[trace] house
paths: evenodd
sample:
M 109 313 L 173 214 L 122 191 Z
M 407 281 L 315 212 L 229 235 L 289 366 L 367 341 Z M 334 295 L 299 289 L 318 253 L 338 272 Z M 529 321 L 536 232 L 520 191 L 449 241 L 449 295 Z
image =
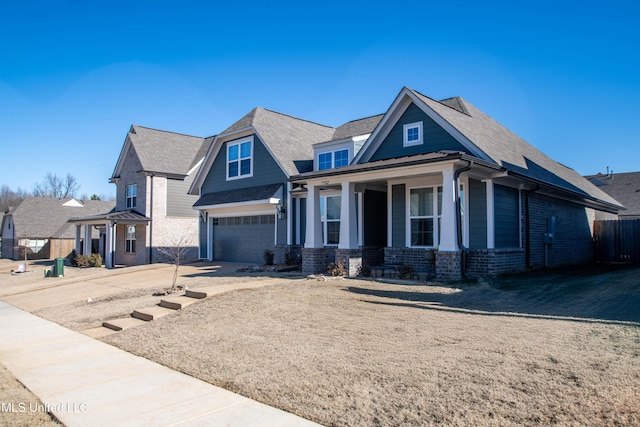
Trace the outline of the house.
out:
M 70 198 L 63 199 L 38 197 L 27 197 L 5 213 L 2 219 L 2 258 L 9 258 L 15 260 L 24 259 L 26 250 L 27 259 L 42 259 L 65 258 L 72 254 L 75 244 L 75 229 L 67 222 L 70 218 L 82 215 L 91 215 L 112 210 L 116 206 L 114 202 L 88 200 L 78 200 Z M 102 241 L 99 230 L 92 229 L 86 244 L 94 246 L 96 253 Z
M 166 261 L 161 254 L 163 248 L 180 246 L 187 249 L 186 261 L 198 259 L 198 212 L 191 207 L 198 199 L 187 192 L 211 142 L 211 138 L 203 138 L 132 125 L 127 135 L 110 181 L 116 185 L 116 206 L 114 212 L 106 212 L 96 215 L 73 218 L 71 222 L 76 224 L 76 244 L 79 252 L 86 253 L 89 249 L 80 245 L 81 235 L 93 226 L 105 228 L 106 242 L 105 265 L 110 268 L 116 265 L 136 265 Z
M 597 216 L 614 215 L 623 207 L 613 198 L 568 167 L 559 164 L 460 97 L 438 101 L 404 87 L 383 115 L 352 121 L 335 128 L 257 108 L 215 137 L 189 192 L 200 197 L 193 207 L 201 212 L 200 246 L 202 258 L 260 263 L 264 249 L 275 250 L 276 262 L 281 262 L 289 250 L 301 252 L 303 271 L 310 273 L 324 272 L 331 261 L 343 260 L 351 276 L 362 264 L 409 265 L 419 270 L 433 271 L 439 280 L 459 279 L 464 275 L 491 275 L 534 267 L 584 263 L 592 260 L 592 222 Z
M 590 182 L 623 204 L 626 209 L 619 212 L 618 218 L 622 220 L 635 219 L 640 219 L 640 172 L 614 173 L 609 171 L 605 174 L 598 173 L 597 175 L 585 176 Z

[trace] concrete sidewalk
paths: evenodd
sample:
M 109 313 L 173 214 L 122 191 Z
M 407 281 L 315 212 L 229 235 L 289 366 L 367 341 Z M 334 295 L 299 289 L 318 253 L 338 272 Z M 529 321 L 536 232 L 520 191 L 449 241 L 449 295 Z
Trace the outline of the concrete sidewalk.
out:
M 317 426 L 317 424 L 209 384 L 121 350 L 33 315 L 0 300 L 0 361 L 28 388 L 41 399 L 45 408 L 67 426 L 294 426 Z

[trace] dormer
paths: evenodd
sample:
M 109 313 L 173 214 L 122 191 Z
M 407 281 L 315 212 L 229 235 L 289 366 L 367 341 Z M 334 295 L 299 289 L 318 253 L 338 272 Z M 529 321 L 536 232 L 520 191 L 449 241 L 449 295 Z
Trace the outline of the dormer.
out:
M 383 115 L 379 115 L 349 122 L 337 128 L 334 134 L 334 139 L 330 141 L 318 143 L 314 145 L 314 171 L 333 169 L 343 167 L 351 164 L 352 160 L 356 157 L 381 119 Z

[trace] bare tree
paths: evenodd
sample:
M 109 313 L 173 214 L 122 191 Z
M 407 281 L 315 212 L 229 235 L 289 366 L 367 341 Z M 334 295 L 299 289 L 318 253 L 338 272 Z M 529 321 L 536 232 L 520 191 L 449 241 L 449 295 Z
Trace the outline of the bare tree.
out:
M 16 206 L 19 202 L 25 198 L 26 194 L 23 190 L 19 189 L 16 191 L 11 190 L 10 187 L 5 184 L 0 187 L 0 211 L 4 212 L 10 207 Z
M 73 198 L 80 187 L 75 178 L 71 174 L 67 174 L 65 179 L 59 177 L 55 174 L 50 172 L 45 175 L 44 181 L 34 184 L 33 195 L 37 197 L 53 197 L 61 199 L 62 198 Z
M 159 247 L 158 252 L 166 257 L 168 261 L 174 265 L 174 269 L 173 274 L 171 290 L 173 292 L 177 290 L 176 284 L 180 265 L 184 262 L 189 249 L 188 242 L 189 244 L 188 238 L 184 236 L 174 236 L 170 240 L 170 246 Z

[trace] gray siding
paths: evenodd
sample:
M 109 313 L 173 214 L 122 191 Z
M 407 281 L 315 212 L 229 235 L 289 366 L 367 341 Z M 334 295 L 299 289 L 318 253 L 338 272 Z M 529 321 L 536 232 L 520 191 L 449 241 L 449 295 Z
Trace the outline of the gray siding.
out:
M 495 233 L 495 248 L 516 248 L 520 246 L 519 207 L 519 190 L 499 185 L 494 185 Z
M 207 251 L 207 233 L 208 223 L 203 221 L 201 216 L 199 223 L 199 246 L 200 250 L 199 257 L 202 259 L 206 259 L 208 254 Z
M 306 239 L 306 198 L 302 198 L 300 201 L 300 244 L 304 246 Z
M 406 243 L 406 218 L 405 185 L 403 184 L 392 186 L 392 247 L 405 247 Z
M 468 152 L 465 148 L 447 132 L 428 116 L 418 107 L 414 104 L 411 104 L 399 119 L 381 145 L 371 158 L 371 161 L 400 157 L 444 150 L 454 150 Z M 403 124 L 418 122 L 423 121 L 423 144 L 409 147 L 403 147 Z
M 283 171 L 271 155 L 257 135 L 254 134 L 253 173 L 252 177 L 227 181 L 226 176 L 226 166 L 227 142 L 222 146 L 202 186 L 201 194 L 231 190 L 276 183 L 281 183 L 286 184 L 287 177 Z
M 469 207 L 468 211 L 469 219 L 469 247 L 473 249 L 481 249 L 487 247 L 487 214 L 486 191 L 486 184 L 477 180 L 469 179 Z
M 198 211 L 193 209 L 193 204 L 198 200 L 198 196 L 187 195 L 187 193 L 196 174 L 193 174 L 184 180 L 167 179 L 167 216 L 190 217 L 194 217 L 198 215 Z

